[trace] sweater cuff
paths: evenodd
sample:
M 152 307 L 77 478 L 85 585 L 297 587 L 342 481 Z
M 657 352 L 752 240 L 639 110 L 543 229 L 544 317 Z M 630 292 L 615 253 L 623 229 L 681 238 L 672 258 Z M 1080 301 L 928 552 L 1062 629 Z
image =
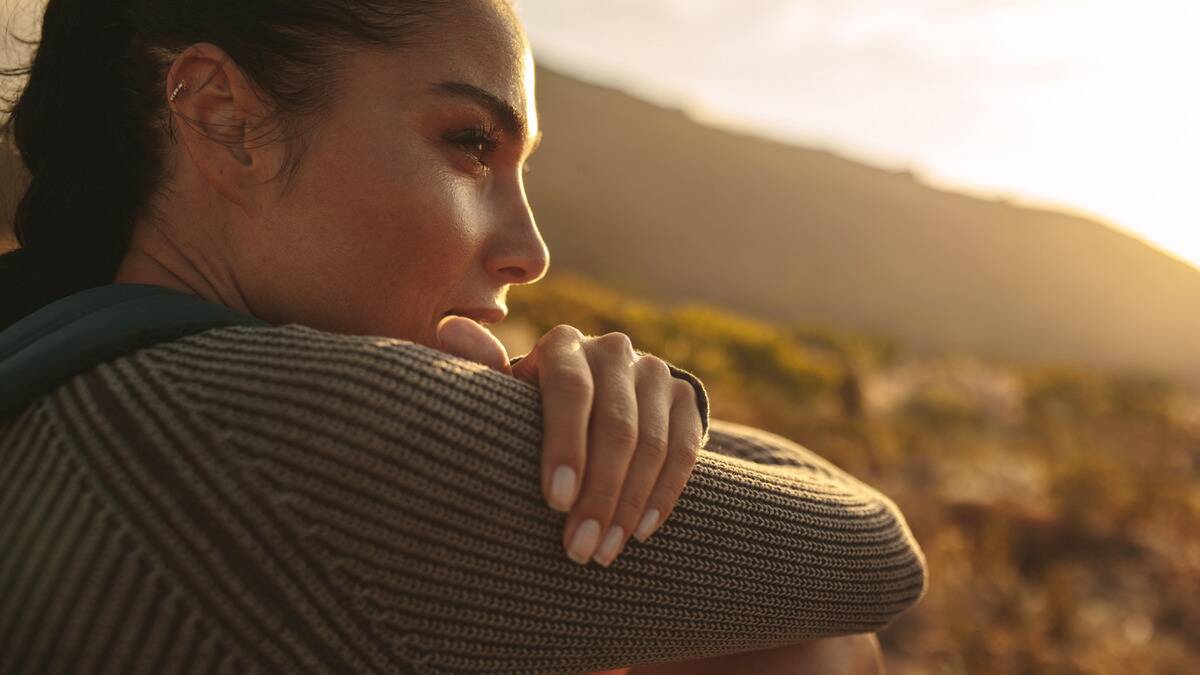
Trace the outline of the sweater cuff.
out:
M 707 392 L 701 380 L 695 375 L 664 360 L 673 377 L 685 380 L 691 385 L 695 391 L 698 408 L 702 423 L 702 435 L 700 447 L 704 447 L 708 438 L 710 415 L 710 404 Z M 524 356 L 511 357 L 509 363 L 510 367 L 516 365 Z M 636 353 L 640 356 L 646 355 L 646 353 L 635 349 Z

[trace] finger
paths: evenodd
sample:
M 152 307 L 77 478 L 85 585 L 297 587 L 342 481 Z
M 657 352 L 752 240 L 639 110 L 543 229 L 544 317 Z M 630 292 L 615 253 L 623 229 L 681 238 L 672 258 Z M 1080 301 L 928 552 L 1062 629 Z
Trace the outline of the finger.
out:
M 693 471 L 699 452 L 699 445 L 702 438 L 703 429 L 693 387 L 685 380 L 673 378 L 672 384 L 675 394 L 671 412 L 666 461 L 647 502 L 647 509 L 634 534 L 641 542 L 645 542 L 670 516 Z
M 646 504 L 664 466 L 667 453 L 670 414 L 674 398 L 671 373 L 665 362 L 655 356 L 642 356 L 635 365 L 637 402 L 638 432 L 636 448 L 629 466 L 611 523 L 594 557 L 599 564 L 607 567 L 619 556 L 646 508 Z
M 456 356 L 484 364 L 495 370 L 511 373 L 511 369 L 508 364 L 507 352 L 502 343 L 482 325 L 466 317 L 452 315 L 444 318 L 438 323 L 436 331 L 439 347 L 443 351 Z
M 576 501 L 586 459 L 588 422 L 593 404 L 593 382 L 591 368 L 582 349 L 583 334 L 571 326 L 557 326 L 546 334 L 518 365 L 523 365 L 529 361 L 536 374 L 542 402 L 544 431 L 541 468 L 543 493 L 551 507 L 561 512 L 568 512 Z
M 638 412 L 634 373 L 635 354 L 628 337 L 620 333 L 611 333 L 589 342 L 585 350 L 593 375 L 595 388 L 589 428 L 586 464 L 580 496 L 569 514 L 564 530 L 564 543 L 571 558 L 584 565 L 594 554 L 610 524 L 637 441 L 638 429 Z

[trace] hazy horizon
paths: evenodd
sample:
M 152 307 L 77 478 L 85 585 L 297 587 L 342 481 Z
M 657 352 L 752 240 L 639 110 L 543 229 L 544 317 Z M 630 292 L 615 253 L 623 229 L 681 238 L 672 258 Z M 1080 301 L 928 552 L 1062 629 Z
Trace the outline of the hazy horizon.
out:
M 910 170 L 934 185 L 1088 216 L 1106 222 L 1200 269 L 1200 202 L 1191 197 L 1200 186 L 1200 96 L 1187 84 L 1200 57 L 1200 43 L 1188 37 L 1200 23 L 1200 5 L 1152 0 L 1136 7 L 1108 0 L 1068 0 L 1054 4 L 989 0 L 859 0 L 823 4 L 812 0 L 611 0 L 602 4 L 583 0 L 518 0 L 537 57 L 547 65 L 684 110 L 701 121 L 824 149 L 885 167 Z

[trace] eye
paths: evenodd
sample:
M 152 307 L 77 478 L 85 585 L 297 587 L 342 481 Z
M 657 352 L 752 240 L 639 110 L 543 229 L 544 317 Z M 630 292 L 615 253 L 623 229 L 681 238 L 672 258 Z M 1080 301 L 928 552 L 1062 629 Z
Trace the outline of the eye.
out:
M 496 151 L 499 145 L 499 139 L 495 128 L 481 126 L 449 134 L 446 138 L 449 142 L 467 155 L 482 168 L 487 168 L 486 160 L 487 156 Z

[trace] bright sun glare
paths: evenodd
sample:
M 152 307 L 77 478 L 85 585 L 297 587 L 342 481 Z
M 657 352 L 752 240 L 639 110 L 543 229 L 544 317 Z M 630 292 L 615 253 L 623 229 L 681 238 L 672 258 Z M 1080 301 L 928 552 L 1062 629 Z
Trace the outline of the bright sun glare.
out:
M 1200 267 L 1200 125 L 1200 101 L 1194 68 L 1200 61 L 1200 2 L 1103 0 L 1020 1 L 872 0 L 832 3 L 821 0 L 634 0 L 522 0 L 519 4 L 538 55 L 587 76 L 622 85 L 658 102 L 682 104 L 706 120 L 746 127 L 808 145 L 824 146 L 878 164 L 911 168 L 934 183 L 953 189 L 997 194 L 1093 216 L 1134 234 Z
M 835 150 L 874 163 L 909 168 L 945 188 L 995 194 L 1090 215 L 1131 233 L 1200 267 L 1200 114 L 1200 93 L 1195 70 L 1200 61 L 1200 2 L 1184 0 L 1059 0 L 1053 3 L 1034 0 L 855 0 L 848 2 L 810 0 L 518 0 L 538 57 L 593 78 L 620 84 L 651 100 L 685 106 L 700 118 Z M 39 0 L 0 0 L 6 20 L 20 6 L 27 17 Z M 8 25 L 24 35 L 28 25 L 19 21 Z

